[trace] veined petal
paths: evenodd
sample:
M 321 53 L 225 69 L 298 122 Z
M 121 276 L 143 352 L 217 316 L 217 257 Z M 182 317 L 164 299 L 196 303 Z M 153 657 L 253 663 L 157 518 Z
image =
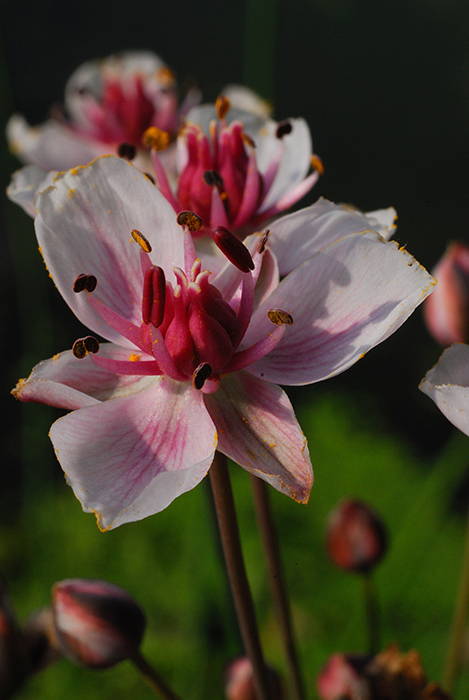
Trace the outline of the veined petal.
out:
M 363 232 L 369 230 L 377 231 L 383 238 L 388 239 L 395 231 L 394 221 L 397 215 L 393 208 L 364 213 L 352 207 L 336 204 L 321 197 L 317 202 L 310 206 L 288 215 L 280 217 L 269 226 L 270 230 L 269 245 L 274 252 L 279 262 L 280 273 L 283 277 L 315 253 L 350 234 Z
M 448 420 L 465 434 L 469 436 L 469 346 L 457 343 L 446 349 L 441 356 L 438 362 L 426 375 L 418 387 L 433 400 Z
M 128 162 L 112 156 L 106 156 L 96 160 L 85 168 L 77 168 L 57 176 L 53 185 L 36 198 L 37 209 L 36 230 L 40 247 L 49 271 L 63 297 L 84 325 L 111 341 L 122 343 L 120 335 L 111 329 L 89 305 L 84 294 L 74 294 L 72 287 L 77 276 L 82 273 L 95 275 L 99 286 L 94 294 L 110 308 L 138 326 L 141 322 L 142 277 L 139 245 L 131 240 L 131 231 L 135 228 L 142 232 L 152 246 L 151 258 L 168 273 L 172 273 L 173 265 L 184 266 L 183 231 L 177 224 L 174 211 L 150 180 Z
M 29 214 L 33 219 L 36 215 L 36 210 L 34 204 L 34 200 L 38 192 L 53 184 L 53 179 L 57 172 L 48 172 L 42 168 L 36 165 L 27 165 L 15 172 L 7 189 L 7 194 L 10 200 L 22 207 L 25 212 Z
M 108 399 L 122 396 L 141 391 L 155 381 L 153 376 L 118 375 L 103 369 L 94 364 L 90 356 L 78 360 L 71 351 L 66 351 L 36 365 L 27 379 L 21 379 L 13 392 L 16 397 L 23 401 L 35 401 L 62 408 L 72 410 L 97 404 Z M 137 355 L 132 355 L 130 351 L 112 344 L 101 344 L 99 352 L 100 356 L 117 360 L 127 360 L 133 359 L 136 363 L 141 361 Z
M 73 412 L 55 422 L 50 431 L 51 440 L 68 482 L 82 505 L 84 511 L 95 513 L 100 529 L 107 530 L 127 522 L 136 521 L 162 510 L 178 496 L 196 486 L 206 474 L 212 461 L 217 442 L 216 430 L 203 402 L 203 394 L 186 384 L 175 382 L 166 377 L 155 379 L 150 387 L 136 394 L 111 400 Z
M 247 368 L 250 373 L 271 382 L 295 385 L 313 383 L 342 372 L 363 356 L 371 348 L 381 342 L 397 329 L 432 290 L 434 280 L 409 253 L 392 242 L 386 242 L 376 233 L 367 232 L 348 236 L 318 253 L 288 275 L 256 311 L 243 341 L 241 350 L 264 336 L 273 328 L 266 311 L 278 307 L 293 316 L 293 325 L 288 327 L 279 345 L 269 354 Z
M 306 440 L 296 419 L 295 414 L 287 396 L 281 388 L 250 376 L 244 372 L 239 372 L 222 377 L 219 388 L 215 393 L 204 395 L 206 406 L 217 428 L 219 438 L 218 449 L 251 473 L 261 478 L 283 493 L 300 502 L 307 503 L 313 481 L 313 474 Z

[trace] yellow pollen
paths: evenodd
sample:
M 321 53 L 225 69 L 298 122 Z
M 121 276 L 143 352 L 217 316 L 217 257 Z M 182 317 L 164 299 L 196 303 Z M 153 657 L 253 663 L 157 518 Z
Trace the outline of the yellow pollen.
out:
M 141 356 L 140 354 L 132 353 L 131 354 L 129 357 L 129 361 L 139 361 Z
M 231 106 L 229 99 L 224 95 L 220 95 L 217 99 L 215 105 L 215 109 L 219 120 L 223 120 L 229 110 Z
M 202 226 L 202 219 L 192 211 L 184 210 L 177 215 L 177 223 L 182 226 L 186 226 L 191 232 L 198 231 Z
M 156 76 L 159 82 L 167 87 L 173 85 L 175 81 L 174 75 L 170 69 L 166 67 L 159 68 L 156 73 Z
M 314 154 L 311 157 L 311 165 L 313 169 L 319 173 L 319 175 L 323 175 L 324 173 L 324 166 L 322 161 L 319 156 L 318 156 Z
M 141 232 L 136 229 L 131 230 L 131 235 L 134 241 L 138 243 L 144 252 L 149 253 L 152 251 L 152 246 L 146 238 Z
M 270 321 L 276 325 L 292 325 L 293 321 L 293 317 L 289 313 L 284 311 L 280 309 L 272 309 L 267 312 Z
M 166 132 L 155 127 L 149 127 L 144 133 L 142 139 L 143 148 L 152 149 L 159 151 L 163 150 L 167 148 L 170 142 L 170 135 Z

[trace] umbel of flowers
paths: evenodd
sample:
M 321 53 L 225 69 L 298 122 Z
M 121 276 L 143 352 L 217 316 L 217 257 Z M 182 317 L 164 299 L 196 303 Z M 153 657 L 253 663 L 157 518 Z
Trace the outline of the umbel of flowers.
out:
M 93 335 L 84 336 L 72 349 L 38 365 L 27 380 L 21 380 L 15 391 L 17 398 L 59 406 L 72 411 L 52 425 L 50 436 L 67 479 L 86 511 L 94 512 L 102 530 L 140 519 L 165 508 L 175 497 L 192 488 L 208 473 L 216 448 L 242 466 L 298 501 L 307 502 L 312 484 L 312 470 L 306 442 L 287 396 L 277 384 L 300 385 L 319 381 L 343 371 L 398 328 L 432 289 L 432 277 L 404 250 L 369 231 L 332 238 L 318 253 L 310 242 L 314 232 L 303 211 L 300 225 L 273 224 L 271 241 L 265 232 L 251 236 L 242 244 L 222 228 L 213 234 L 228 259 L 215 276 L 210 276 L 210 259 L 196 253 L 192 236 L 182 224 L 190 222 L 191 214 L 176 216 L 171 206 L 149 179 L 129 163 L 119 158 L 103 157 L 88 166 L 63 173 L 37 199 L 36 233 L 46 265 L 65 301 Z M 281 280 L 275 254 L 288 244 L 301 253 L 291 254 Z M 331 204 L 331 220 L 343 221 L 342 214 Z

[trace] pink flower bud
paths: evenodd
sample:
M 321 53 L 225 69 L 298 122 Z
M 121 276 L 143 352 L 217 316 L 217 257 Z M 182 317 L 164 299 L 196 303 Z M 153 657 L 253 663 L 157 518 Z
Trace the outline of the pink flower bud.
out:
M 145 626 L 145 616 L 137 602 L 123 589 L 105 581 L 82 579 L 68 579 L 54 585 L 52 593 L 55 629 L 58 645 L 62 653 L 76 664 L 96 669 L 108 668 L 133 655 L 137 650 L 142 639 Z
M 256 700 L 257 697 L 255 688 L 253 671 L 251 661 L 246 657 L 240 657 L 231 662 L 227 667 L 225 671 L 225 695 L 228 700 Z M 267 667 L 268 678 L 270 685 L 270 696 L 271 700 L 282 700 L 283 696 L 283 691 L 280 678 L 276 672 L 271 668 Z
M 317 680 L 317 690 L 320 700 L 368 700 L 368 693 L 367 684 L 362 673 L 370 659 L 370 656 L 360 655 L 354 655 L 334 654 L 329 660 L 321 672 Z
M 329 555 L 334 563 L 339 567 L 347 570 L 365 573 L 372 569 L 383 557 L 387 548 L 387 539 L 385 527 L 378 515 L 365 503 L 354 500 L 343 500 L 330 514 L 327 526 L 327 547 Z
M 438 283 L 434 291 L 424 303 L 424 318 L 428 329 L 438 343 L 444 346 L 448 346 L 456 342 L 467 343 L 469 339 L 469 248 L 466 244 L 453 242 L 449 245 L 445 253 L 433 271 L 433 275 Z

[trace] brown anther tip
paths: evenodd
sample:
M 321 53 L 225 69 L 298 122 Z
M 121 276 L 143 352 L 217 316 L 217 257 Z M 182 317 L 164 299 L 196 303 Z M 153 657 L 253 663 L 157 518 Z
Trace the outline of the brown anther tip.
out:
M 97 279 L 94 275 L 88 274 L 79 274 L 75 280 L 73 286 L 73 290 L 76 294 L 84 291 L 93 292 L 97 285 Z
M 266 229 L 260 241 L 257 249 L 259 254 L 260 254 L 264 253 L 267 242 L 270 235 L 270 230 Z
M 207 185 L 211 186 L 215 186 L 218 188 L 223 188 L 224 184 L 222 178 L 218 172 L 214 170 L 208 170 L 203 173 L 203 178 Z
M 270 321 L 276 325 L 293 325 L 293 317 L 287 312 L 280 309 L 272 309 L 267 312 Z
M 201 363 L 195 370 L 193 374 L 193 382 L 194 388 L 199 390 L 203 388 L 205 382 L 210 376 L 212 372 L 212 367 L 207 363 Z
M 253 148 L 257 147 L 252 137 L 248 134 L 244 132 L 241 132 L 241 137 L 245 145 L 249 147 Z
M 219 95 L 215 103 L 215 108 L 217 115 L 218 119 L 223 120 L 229 110 L 231 106 L 230 100 L 224 95 Z
M 86 337 L 78 339 L 75 341 L 72 347 L 72 352 L 74 356 L 78 359 L 83 359 L 90 352 L 94 354 L 99 351 L 99 342 L 95 337 L 91 336 L 86 336 Z
M 184 210 L 177 215 L 177 223 L 182 226 L 186 226 L 191 232 L 199 231 L 202 226 L 202 219 L 192 211 Z
M 152 251 L 152 247 L 147 239 L 141 232 L 134 228 L 131 232 L 132 239 L 137 242 L 141 248 L 145 253 L 149 253 Z
M 119 157 L 121 157 L 130 161 L 135 158 L 137 152 L 136 148 L 133 144 L 129 143 L 121 143 L 118 147 L 117 152 Z
M 142 139 L 142 145 L 147 149 L 153 149 L 157 151 L 164 150 L 169 145 L 170 141 L 170 135 L 166 132 L 161 130 L 156 127 L 149 127 L 144 133 Z
M 277 139 L 281 139 L 285 136 L 291 133 L 293 128 L 291 122 L 287 120 L 280 122 L 277 127 L 276 134 Z
M 311 157 L 311 165 L 313 170 L 318 171 L 319 175 L 323 175 L 324 173 L 324 166 L 322 161 L 320 157 L 314 154 Z

